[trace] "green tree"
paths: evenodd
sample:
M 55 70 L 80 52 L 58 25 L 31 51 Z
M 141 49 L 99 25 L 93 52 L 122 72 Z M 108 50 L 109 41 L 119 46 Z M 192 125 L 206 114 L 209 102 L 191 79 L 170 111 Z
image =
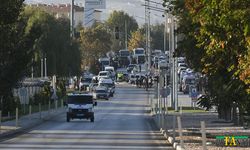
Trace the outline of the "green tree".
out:
M 208 86 L 207 93 L 209 96 L 208 100 L 209 102 L 218 106 L 220 116 L 226 119 L 230 118 L 231 106 L 236 105 L 239 107 L 241 112 L 249 108 L 249 94 L 247 94 L 249 87 L 247 79 L 249 78 L 249 64 L 246 63 L 249 57 L 249 49 L 247 40 L 249 37 L 249 26 L 250 22 L 249 15 L 249 0 L 239 0 L 235 1 L 231 0 L 215 0 L 211 1 L 199 0 L 190 0 L 188 1 L 178 1 L 176 4 L 176 12 L 180 19 L 180 25 L 179 32 L 185 35 L 184 40 L 181 40 L 179 50 L 183 47 L 185 55 L 193 66 L 198 70 L 202 71 L 208 78 Z
M 138 31 L 133 32 L 132 31 L 131 38 L 129 39 L 128 48 L 131 52 L 134 48 L 138 48 L 140 47 L 144 48 L 145 46 L 145 37 L 141 31 L 140 30 L 136 30 Z
M 82 62 L 82 66 L 88 66 L 89 68 L 96 69 L 96 67 L 90 67 L 95 64 L 97 64 L 96 63 L 100 57 L 104 56 L 107 52 L 111 50 L 111 43 L 112 45 L 111 39 L 111 35 L 107 30 L 102 24 L 89 28 L 84 28 L 80 30 L 80 41 L 82 53 L 83 60 Z M 95 72 L 97 70 L 91 70 Z
M 128 37 L 130 37 L 132 32 L 137 30 L 138 28 L 138 24 L 134 18 L 123 11 L 113 11 L 110 15 L 106 23 L 112 33 L 115 35 L 115 29 L 117 26 L 119 30 L 120 35 L 119 33 L 119 39 L 115 39 L 115 36 L 113 36 L 112 41 L 112 42 L 113 43 L 111 48 L 114 52 L 115 51 L 126 48 L 125 47 L 125 20 L 127 23 L 127 29 Z
M 34 58 L 34 63 L 36 76 L 40 76 L 40 60 L 46 56 L 47 60 L 48 75 L 51 76 L 55 74 L 61 76 L 66 76 L 78 74 L 80 72 L 80 68 L 81 56 L 79 48 L 77 41 L 72 41 L 70 38 L 69 24 L 69 19 L 65 18 L 60 18 L 56 19 L 55 17 L 50 14 L 46 13 L 44 10 L 31 7 L 27 6 L 22 14 L 22 16 L 26 22 L 26 32 L 32 34 L 36 34 L 37 31 L 39 31 L 43 34 L 37 38 L 33 48 L 35 52 Z
M 18 21 L 22 21 L 20 20 L 19 15 L 22 9 L 23 5 L 23 0 L 17 0 L 13 1 L 1 1 L 0 11 L 2 12 L 0 15 L 0 73 L 0 89 L 1 109 L 3 109 L 2 105 L 7 103 L 10 104 L 16 103 L 13 97 L 12 92 L 12 88 L 14 88 L 20 79 L 21 80 L 27 73 L 27 68 L 29 68 L 32 54 L 32 47 L 35 39 L 37 35 L 26 34 L 24 26 L 19 25 Z M 4 110 L 5 114 L 7 110 L 11 110 L 12 105 L 5 105 Z

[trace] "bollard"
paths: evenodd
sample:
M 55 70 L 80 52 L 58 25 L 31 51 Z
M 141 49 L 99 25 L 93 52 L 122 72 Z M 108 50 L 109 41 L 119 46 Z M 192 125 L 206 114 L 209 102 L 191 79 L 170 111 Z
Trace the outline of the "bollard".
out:
M 202 139 L 202 144 L 203 150 L 207 150 L 206 143 L 206 138 L 205 125 L 205 121 L 201 121 L 201 125 Z
M 39 118 L 41 119 L 42 118 L 41 109 L 41 103 L 39 103 Z
M 8 118 L 10 118 L 10 112 L 8 110 Z
M 63 99 L 61 99 L 61 107 L 63 108 L 64 107 L 63 103 Z
M 177 121 L 179 133 L 180 139 L 180 144 L 182 148 L 184 148 L 184 144 L 182 136 L 183 136 L 182 133 L 182 129 L 181 120 L 180 116 L 177 116 Z
M 18 126 L 18 108 L 16 108 L 16 129 Z
M 55 111 L 57 111 L 57 105 L 58 101 L 56 99 L 55 103 L 56 107 L 55 105 Z
M 177 115 L 173 114 L 173 140 L 175 143 L 176 133 L 176 129 L 175 131 L 176 127 L 176 116 Z
M 1 130 L 2 126 L 1 128 L 2 124 L 2 111 L 0 109 L 0 132 L 1 134 Z
M 31 119 L 31 115 L 32 111 L 31 105 L 29 105 L 29 119 Z
M 50 114 L 50 109 L 51 105 L 50 107 L 51 103 L 49 100 L 48 107 L 48 114 Z
M 182 110 L 182 106 L 180 106 L 180 112 L 181 116 L 183 111 Z

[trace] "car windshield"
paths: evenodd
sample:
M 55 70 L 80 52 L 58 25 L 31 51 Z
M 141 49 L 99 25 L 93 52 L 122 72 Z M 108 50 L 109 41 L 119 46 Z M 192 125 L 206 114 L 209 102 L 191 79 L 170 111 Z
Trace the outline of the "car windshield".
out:
M 96 90 L 96 93 L 106 93 L 106 91 L 104 90 Z
M 129 51 L 120 51 L 120 56 L 129 56 Z
M 98 75 L 103 76 L 107 76 L 107 73 L 101 73 Z
M 144 50 L 135 50 L 135 54 L 144 54 Z
M 102 64 L 105 65 L 109 65 L 109 61 L 102 61 Z
M 91 83 L 92 79 L 90 78 L 84 78 L 80 81 L 82 82 L 86 82 Z
M 130 65 L 127 67 L 132 68 L 136 65 Z
M 195 82 L 195 80 L 193 79 L 186 79 L 186 84 L 194 84 Z
M 106 71 L 113 72 L 113 69 L 105 69 Z
M 93 104 L 93 101 L 92 96 L 68 96 L 67 101 L 68 104 Z
M 113 87 L 113 84 L 111 83 L 100 83 L 100 86 Z

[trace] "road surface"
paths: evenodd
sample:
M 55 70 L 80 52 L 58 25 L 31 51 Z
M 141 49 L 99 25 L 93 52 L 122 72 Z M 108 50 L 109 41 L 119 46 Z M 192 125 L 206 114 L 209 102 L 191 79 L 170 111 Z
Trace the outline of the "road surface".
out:
M 65 113 L 53 118 L 24 134 L 18 136 L 14 138 L 3 141 L 0 144 L 0 149 L 17 150 L 25 149 L 26 150 L 39 150 L 43 149 L 50 150 L 63 150 L 67 149 L 74 150 L 86 149 L 90 150 L 97 149 L 102 150 L 115 149 L 119 150 L 126 149 L 133 149 L 137 150 L 146 149 L 158 150 L 156 149 L 172 150 L 172 147 L 164 138 L 152 123 L 152 119 L 146 110 L 148 101 L 146 91 L 143 89 L 139 89 L 125 83 L 121 83 L 117 85 L 115 96 L 108 101 L 103 100 L 98 102 L 98 105 L 95 109 L 95 121 L 93 124 L 88 120 L 74 120 L 70 122 L 66 122 Z

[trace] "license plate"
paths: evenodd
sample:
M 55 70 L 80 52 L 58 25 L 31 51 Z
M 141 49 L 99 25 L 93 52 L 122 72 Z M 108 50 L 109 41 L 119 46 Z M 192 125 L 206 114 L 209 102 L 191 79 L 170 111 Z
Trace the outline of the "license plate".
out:
M 84 116 L 84 114 L 77 114 L 77 116 Z

